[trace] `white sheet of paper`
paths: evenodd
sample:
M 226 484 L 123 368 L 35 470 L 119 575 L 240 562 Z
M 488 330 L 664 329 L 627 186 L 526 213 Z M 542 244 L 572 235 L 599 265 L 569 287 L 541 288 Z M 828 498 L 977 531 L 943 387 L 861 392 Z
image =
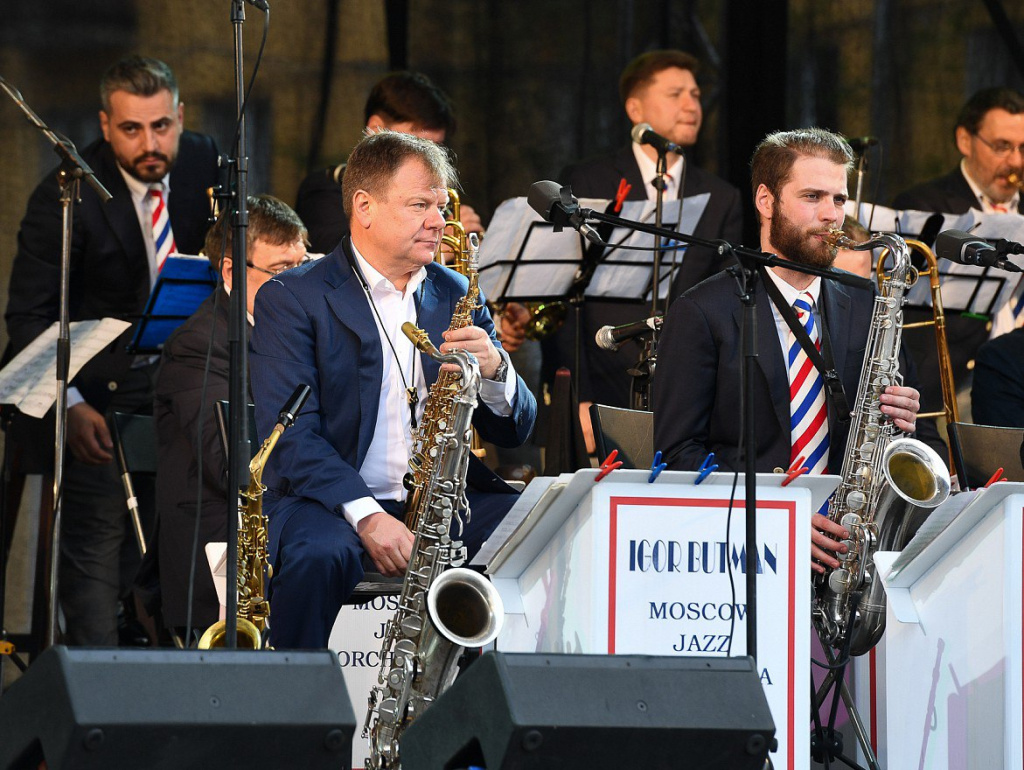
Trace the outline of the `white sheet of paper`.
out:
M 605 258 L 595 271 L 593 279 L 586 292 L 587 297 L 651 299 L 651 292 L 647 289 L 652 279 L 654 236 L 618 226 L 607 241 L 612 244 L 633 247 L 629 250 L 622 249 L 606 252 Z M 663 209 L 663 228 L 691 234 L 702 217 L 710 198 L 709 192 L 698 195 L 687 197 L 681 201 L 667 201 Z M 653 226 L 655 218 L 655 202 L 649 201 L 624 201 L 620 217 Z M 673 276 L 671 269 L 674 260 L 678 266 L 685 258 L 685 249 L 665 251 L 662 258 L 659 298 L 667 298 Z M 599 210 L 597 206 L 589 206 Z
M 957 264 L 941 258 L 938 263 L 940 272 L 943 304 L 946 312 L 966 312 L 995 317 L 1009 301 L 1017 282 L 1017 276 L 1002 270 Z M 1002 238 L 1024 243 L 1024 216 L 1017 214 L 987 214 L 973 209 L 962 215 L 944 214 L 941 230 L 961 230 L 985 238 Z M 935 213 L 910 210 L 901 211 L 881 206 L 862 204 L 862 223 L 874 232 L 898 232 L 909 238 L 917 238 L 925 223 Z M 921 279 L 908 291 L 907 302 L 909 306 L 930 307 L 932 303 L 929 281 Z M 852 201 L 847 201 L 846 212 L 852 215 L 854 208 Z M 1023 259 L 1014 256 L 1011 260 L 1020 266 Z
M 24 349 L 0 372 L 0 403 L 13 404 L 21 412 L 35 418 L 42 418 L 57 399 L 56 361 L 56 347 L 59 323 L 55 322 Z M 129 322 L 111 318 L 105 318 L 100 320 L 77 321 L 70 324 L 71 359 L 69 366 L 69 382 L 86 363 L 130 326 Z

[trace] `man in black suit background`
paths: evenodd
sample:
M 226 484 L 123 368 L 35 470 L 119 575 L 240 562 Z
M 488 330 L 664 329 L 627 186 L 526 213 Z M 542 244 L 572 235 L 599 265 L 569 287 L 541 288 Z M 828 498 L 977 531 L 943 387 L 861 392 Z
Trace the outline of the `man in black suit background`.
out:
M 223 280 L 197 311 L 170 335 L 164 346 L 155 389 L 154 414 L 157 429 L 158 469 L 156 482 L 159 535 L 157 541 L 162 613 L 166 627 L 204 629 L 218 619 L 219 604 L 203 550 L 206 543 L 226 540 L 228 509 L 234 510 L 235 498 L 226 491 L 226 461 L 215 416 L 214 404 L 229 397 L 229 299 L 232 283 L 232 226 L 226 212 L 208 232 L 204 251 Z M 267 194 L 248 198 L 246 303 L 250 324 L 254 323 L 253 312 L 256 291 L 274 276 L 306 260 L 306 230 L 298 216 L 285 203 Z M 188 615 L 188 588 L 193 567 L 195 571 L 191 624 Z M 192 546 L 198 518 L 198 550 L 193 558 Z M 201 500 L 197 500 L 197 483 L 202 475 Z
M 407 133 L 439 143 L 444 143 L 454 134 L 457 124 L 452 106 L 446 94 L 424 74 L 399 70 L 386 76 L 371 89 L 364 108 L 365 130 L 371 132 L 387 129 Z M 330 254 L 349 231 L 349 224 L 344 212 L 344 199 L 341 186 L 346 164 L 342 163 L 310 173 L 301 183 L 297 195 L 295 210 L 308 229 L 311 250 L 317 253 Z M 482 225 L 479 217 L 470 206 L 462 205 L 462 221 L 468 232 L 482 232 Z
M 697 79 L 698 60 L 689 54 L 676 50 L 659 50 L 643 53 L 628 64 L 620 78 L 620 95 L 626 112 L 632 124 L 648 123 L 654 132 L 683 147 L 692 147 L 697 140 L 703 116 Z M 590 401 L 620 407 L 630 407 L 631 379 L 626 371 L 637 363 L 639 348 L 629 343 L 614 353 L 597 348 L 594 338 L 598 329 L 605 325 L 618 325 L 636 321 L 648 314 L 649 307 L 638 297 L 636 304 L 586 300 L 582 313 L 582 345 L 579 377 L 581 409 L 580 414 L 589 451 L 594 451 L 588 408 Z M 653 184 L 657 154 L 652 146 L 631 143 L 611 153 L 570 165 L 559 177 L 577 197 L 632 200 L 654 200 L 656 192 Z M 668 176 L 665 202 L 707 193 L 711 194 L 692 235 L 707 239 L 725 239 L 738 244 L 742 236 L 742 212 L 740 191 L 713 175 L 690 164 L 689 160 L 670 152 L 666 158 Z M 693 246 L 686 249 L 670 292 L 670 300 L 723 268 L 721 258 L 711 249 Z M 545 380 L 550 381 L 557 367 L 574 365 L 575 326 L 571 318 L 557 335 L 545 345 Z M 663 269 L 675 260 L 673 250 L 663 254 Z
M 155 240 L 152 219 L 162 204 L 169 215 L 171 241 L 181 253 L 198 253 L 208 226 L 209 206 L 206 190 L 217 182 L 217 147 L 211 138 L 184 130 L 184 110 L 172 70 L 160 60 L 131 55 L 112 66 L 102 78 L 100 122 L 103 136 L 80 153 L 113 197 L 104 205 L 89 185 L 81 185 L 81 203 L 76 207 L 70 259 L 70 320 L 114 317 L 134 322 L 141 314 L 159 268 L 157 259 L 169 249 Z M 150 412 L 156 364 L 144 358 L 133 358 L 124 349 L 134 329 L 130 330 L 90 361 L 70 383 L 68 398 L 67 447 L 69 452 L 64 475 L 60 599 L 65 619 L 65 642 L 72 644 L 112 646 L 118 644 L 117 607 L 122 588 L 133 577 L 118 570 L 127 521 L 124 494 L 115 468 L 106 417 L 111 411 Z M 52 173 L 33 191 L 19 232 L 18 249 L 12 269 L 6 319 L 13 354 L 19 352 L 58 318 L 62 229 L 58 185 Z M 38 457 L 53 456 L 53 428 L 29 419 L 20 421 L 14 439 L 20 451 L 38 450 Z M 165 203 L 159 204 L 152 191 L 159 187 Z
M 977 91 L 962 107 L 954 128 L 954 141 L 962 157 L 958 167 L 943 176 L 927 181 L 901 193 L 894 198 L 893 208 L 959 215 L 973 209 L 992 214 L 1009 213 L 1024 213 L 1024 203 L 1020 188 L 1008 178 L 1015 174 L 1018 180 L 1024 179 L 1024 96 L 1010 88 L 996 87 Z M 980 347 L 991 334 L 1001 334 L 1014 326 L 1009 308 L 999 309 L 992 322 L 947 312 L 946 335 L 955 382 L 963 389 L 969 387 L 972 363 Z M 922 398 L 926 412 L 938 409 L 942 401 L 938 354 L 928 334 L 908 336 L 908 345 L 914 356 L 920 376 Z M 912 310 L 907 313 L 907 322 L 924 320 L 931 315 Z M 952 225 L 949 216 L 944 227 Z
M 740 384 L 742 353 L 739 346 L 742 315 L 738 286 L 732 274 L 723 271 L 688 291 L 670 307 L 663 329 L 654 392 L 654 445 L 672 470 L 696 470 L 710 451 L 715 453 L 715 461 L 725 470 L 741 469 Z M 761 269 L 757 287 L 758 355 L 754 378 L 757 472 L 788 468 L 792 461 L 790 378 L 785 356 L 793 336 L 769 295 L 769 285 L 776 287 L 786 303 L 792 303 L 802 290 L 814 297 L 811 309 L 816 327 L 824 326 L 830 340 L 835 370 L 839 373 L 849 402 L 854 403 L 872 313 L 873 291 L 856 289 L 783 268 Z M 793 262 L 829 267 L 835 258 L 835 250 L 824 241 L 823 235 L 843 222 L 843 207 L 848 197 L 847 178 L 854 156 L 843 137 L 817 128 L 770 134 L 758 147 L 752 159 L 752 185 L 760 226 L 761 249 Z M 917 390 L 909 386 L 889 386 L 880 397 L 881 410 L 900 430 L 913 431 L 919 406 Z M 834 568 L 839 563 L 829 552 L 845 550 L 836 540 L 848 536 L 844 528 L 818 513 L 812 517 L 812 557 Z M 841 469 L 849 427 L 829 402 L 824 434 L 827 445 L 827 469 L 834 473 Z M 813 568 L 822 573 L 824 568 L 815 561 Z
M 972 389 L 972 409 L 974 421 L 979 424 L 1008 427 L 1024 428 L 1024 328 L 1019 328 L 985 343 L 978 351 Z

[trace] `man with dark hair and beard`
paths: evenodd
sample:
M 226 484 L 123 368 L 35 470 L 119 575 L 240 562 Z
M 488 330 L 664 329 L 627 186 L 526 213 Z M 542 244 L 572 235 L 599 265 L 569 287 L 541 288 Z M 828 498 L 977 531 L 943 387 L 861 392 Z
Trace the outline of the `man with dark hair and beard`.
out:
M 850 422 L 839 418 L 811 369 L 803 371 L 786 363 L 795 361 L 794 336 L 768 291 L 793 307 L 812 340 L 823 329 L 849 402 L 855 399 L 872 314 L 874 294 L 777 266 L 761 269 L 757 287 L 758 350 L 753 418 L 756 422 L 756 466 L 758 473 L 788 468 L 800 456 L 813 474 L 840 471 Z M 672 470 L 696 470 L 710 451 L 723 470 L 741 469 L 740 376 L 743 355 L 740 346 L 742 307 L 735 277 L 725 271 L 695 286 L 671 306 L 663 327 L 654 392 L 654 444 Z M 843 223 L 853 153 L 841 135 L 812 128 L 771 134 L 757 147 L 751 162 L 754 203 L 759 217 L 761 249 L 793 263 L 831 267 L 837 252 L 823 237 Z M 849 536 L 845 529 L 819 513 L 812 517 L 812 554 L 816 572 L 839 565 L 832 553 L 846 550 L 837 540 Z M 917 389 L 909 386 L 888 386 L 880 397 L 882 413 L 902 431 L 914 432 L 919 402 Z M 907 372 L 907 360 L 901 356 L 901 367 Z M 791 389 L 797 397 L 791 409 Z
M 217 148 L 212 138 L 183 130 L 184 112 L 173 73 L 164 62 L 140 56 L 128 56 L 110 67 L 101 79 L 99 120 L 103 136 L 80 153 L 113 198 L 104 204 L 90 186 L 82 184 L 73 222 L 69 307 L 71 321 L 113 317 L 134 322 L 140 317 L 163 259 L 171 252 L 198 254 L 208 226 L 209 206 L 206 190 L 217 182 Z M 119 568 L 127 521 L 125 500 L 113 459 L 113 446 L 105 417 L 113 411 L 151 413 L 156 360 L 128 355 L 125 348 L 133 328 L 93 358 L 68 385 L 67 457 L 63 482 L 60 599 L 66 623 L 64 642 L 79 645 L 111 646 L 118 645 L 117 606 L 133 570 Z M 19 232 L 6 313 L 11 353 L 19 352 L 58 319 L 62 230 L 58 183 L 51 172 L 32 194 Z M 23 463 L 30 452 L 43 463 L 53 458 L 53 413 L 45 424 L 27 418 L 15 429 L 16 448 Z M 27 467 L 26 473 L 44 469 Z

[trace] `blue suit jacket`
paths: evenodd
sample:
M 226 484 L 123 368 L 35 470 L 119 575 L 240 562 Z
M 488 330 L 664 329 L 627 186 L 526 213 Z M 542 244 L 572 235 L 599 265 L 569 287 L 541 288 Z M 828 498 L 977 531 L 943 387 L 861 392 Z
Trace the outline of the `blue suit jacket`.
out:
M 347 238 L 327 257 L 283 273 L 262 286 L 254 302 L 256 323 L 251 338 L 250 376 L 256 405 L 257 430 L 262 438 L 270 434 L 280 410 L 298 384 L 307 384 L 312 392 L 296 422 L 279 441 L 263 476 L 271 498 L 289 495 L 313 499 L 340 516 L 342 503 L 372 495 L 358 472 L 367 454 L 376 421 L 383 368 L 382 347 L 376 324 L 362 288 L 345 255 L 351 240 Z M 447 268 L 434 264 L 428 266 L 419 309 L 419 322 L 437 346 L 469 284 L 466 278 Z M 500 446 L 517 446 L 529 437 L 536 415 L 536 401 L 523 381 L 519 378 L 511 416 L 498 417 L 480 401 L 473 420 L 482 437 Z M 469 483 L 479 491 L 512 491 L 478 461 L 471 463 Z M 474 312 L 474 323 L 495 338 L 494 325 L 485 306 Z M 420 355 L 427 384 L 435 381 L 440 366 L 426 355 Z

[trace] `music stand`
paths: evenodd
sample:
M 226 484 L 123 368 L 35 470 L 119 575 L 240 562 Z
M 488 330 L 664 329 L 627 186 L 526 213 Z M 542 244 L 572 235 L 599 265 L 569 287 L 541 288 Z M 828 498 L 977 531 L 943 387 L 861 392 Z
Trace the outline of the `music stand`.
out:
M 9 655 L 19 668 L 24 668 L 8 638 L 5 623 L 5 590 L 7 566 L 6 493 L 11 474 L 10 422 L 16 410 L 31 417 L 42 418 L 56 402 L 63 383 L 57 379 L 58 338 L 61 333 L 60 322 L 55 322 L 0 370 L 0 401 L 5 432 L 2 477 L 0 488 L 0 675 L 2 675 L 4 656 Z M 74 377 L 89 360 L 118 337 L 130 324 L 117 318 L 72 322 L 68 327 L 70 351 L 67 372 L 67 381 Z M 54 616 L 57 597 L 51 583 L 49 616 Z M 51 548 L 50 559 L 54 565 L 59 558 L 59 551 Z M 48 635 L 55 633 L 55 629 L 48 629 Z
M 611 245 L 607 248 L 583 247 L 583 240 L 577 233 L 568 231 L 555 232 L 552 224 L 544 221 L 529 205 L 525 197 L 504 200 L 495 213 L 480 251 L 480 286 L 484 295 L 498 302 L 563 302 L 573 308 L 576 325 L 574 348 L 573 381 L 578 393 L 582 342 L 581 335 L 582 305 L 587 299 L 626 304 L 640 304 L 650 300 L 654 290 L 653 235 L 626 227 L 602 228 L 601 237 Z M 704 211 L 710 196 L 706 193 L 685 199 L 686 206 L 679 205 L 680 216 L 668 225 L 692 232 Z M 622 216 L 648 222 L 654 214 L 654 201 L 625 201 Z M 667 297 L 679 265 L 675 261 L 670 268 L 659 272 L 659 299 Z M 603 199 L 583 199 L 583 203 L 603 210 L 611 207 L 611 202 Z
M 169 336 L 182 322 L 192 315 L 216 287 L 217 275 L 208 258 L 183 255 L 170 255 L 166 259 L 159 273 L 133 337 L 127 348 L 130 354 L 149 354 L 158 353 Z

